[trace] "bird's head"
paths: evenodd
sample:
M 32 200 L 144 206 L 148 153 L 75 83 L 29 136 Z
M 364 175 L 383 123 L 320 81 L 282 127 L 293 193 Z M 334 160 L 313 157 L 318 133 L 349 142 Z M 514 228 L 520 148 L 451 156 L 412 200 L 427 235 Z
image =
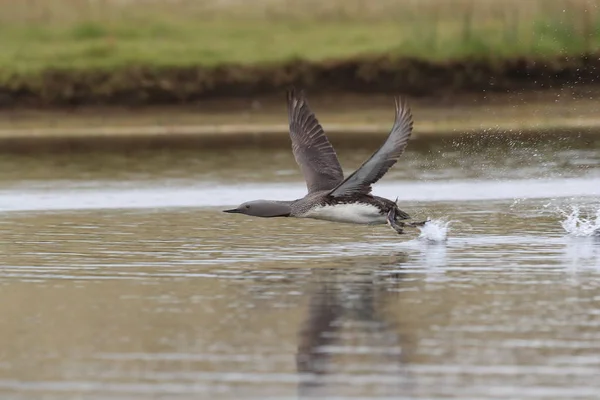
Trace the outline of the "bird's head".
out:
M 291 213 L 291 208 L 289 204 L 268 200 L 256 200 L 243 203 L 236 208 L 227 210 L 223 212 L 232 213 L 238 213 L 258 217 L 288 217 Z

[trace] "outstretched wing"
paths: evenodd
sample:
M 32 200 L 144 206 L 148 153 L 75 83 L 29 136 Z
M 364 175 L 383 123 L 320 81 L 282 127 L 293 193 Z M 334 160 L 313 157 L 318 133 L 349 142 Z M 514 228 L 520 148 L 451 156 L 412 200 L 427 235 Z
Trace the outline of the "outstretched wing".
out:
M 395 98 L 396 111 L 395 122 L 388 137 L 383 145 L 359 168 L 330 192 L 330 196 L 341 197 L 357 193 L 363 193 L 367 194 L 371 192 L 371 185 L 378 181 L 397 161 L 404 151 L 412 133 L 413 123 L 411 111 L 406 99 L 400 98 Z
M 316 191 L 331 190 L 343 181 L 343 172 L 334 149 L 330 143 L 316 117 L 310 109 L 303 93 L 297 94 L 293 89 L 287 92 L 287 98 L 290 134 L 294 156 L 304 176 L 309 194 Z

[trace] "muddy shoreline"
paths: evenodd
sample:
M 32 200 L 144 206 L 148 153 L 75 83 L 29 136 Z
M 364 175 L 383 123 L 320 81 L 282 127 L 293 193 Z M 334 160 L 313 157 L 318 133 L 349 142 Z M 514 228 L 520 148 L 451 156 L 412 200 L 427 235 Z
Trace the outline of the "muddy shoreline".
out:
M 600 70 L 600 54 L 589 54 L 581 56 L 545 58 L 521 57 L 510 59 L 485 58 L 440 62 L 384 56 L 360 57 L 336 61 L 314 62 L 299 60 L 284 63 L 252 66 L 242 65 L 225 65 L 212 68 L 204 67 L 186 67 L 160 68 L 148 66 L 133 66 L 110 70 L 50 70 L 34 75 L 29 74 L 5 76 L 0 82 L 0 109 L 34 108 L 39 109 L 69 109 L 85 106 L 120 107 L 183 106 L 205 101 L 263 98 L 279 95 L 292 86 L 304 88 L 314 96 L 340 94 L 375 95 L 401 93 L 415 98 L 447 100 L 460 96 L 478 96 L 512 92 L 526 92 L 586 85 L 600 85 L 598 81 Z
M 12 81 L 10 89 L 0 85 L 0 153 L 15 153 L 105 151 L 136 151 L 146 149 L 220 149 L 240 147 L 289 147 L 284 90 L 292 85 L 307 90 L 311 105 L 331 138 L 338 146 L 363 146 L 384 140 L 393 118 L 393 93 L 409 96 L 415 119 L 415 143 L 431 143 L 438 140 L 458 140 L 495 141 L 526 140 L 555 136 L 571 138 L 583 135 L 597 141 L 600 136 L 600 120 L 597 103 L 600 87 L 595 70 L 600 71 L 600 57 L 580 57 L 549 62 L 520 59 L 493 64 L 491 60 L 437 64 L 403 60 L 377 59 L 313 64 L 301 62 L 278 67 L 222 67 L 212 70 L 194 68 L 165 70 L 133 69 L 112 72 L 47 72 L 41 80 Z
M 148 150 L 166 151 L 170 150 L 217 151 L 238 148 L 278 148 L 289 149 L 289 138 L 285 105 L 281 95 L 243 101 L 239 99 L 204 101 L 188 106 L 104 107 L 77 107 L 69 110 L 63 109 L 38 110 L 28 109 L 0 110 L 0 153 L 9 154 L 22 153 L 27 154 L 68 152 L 134 152 Z M 595 87 L 579 86 L 576 90 L 569 88 L 542 91 L 499 94 L 492 96 L 456 96 L 449 100 L 410 99 L 415 121 L 411 147 L 431 146 L 441 142 L 470 143 L 479 146 L 488 143 L 516 143 L 527 141 L 563 140 L 568 141 L 583 139 L 596 142 L 600 139 L 600 120 L 597 103 L 598 91 Z M 393 101 L 390 95 L 319 95 L 310 97 L 311 104 L 332 142 L 338 147 L 357 148 L 370 148 L 386 139 L 393 119 Z

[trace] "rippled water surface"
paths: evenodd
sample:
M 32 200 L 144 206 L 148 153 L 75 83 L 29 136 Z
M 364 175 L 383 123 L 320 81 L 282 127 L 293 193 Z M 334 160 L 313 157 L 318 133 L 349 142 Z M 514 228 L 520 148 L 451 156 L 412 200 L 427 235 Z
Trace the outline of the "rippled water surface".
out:
M 0 399 L 281 399 L 304 398 L 543 399 L 598 399 L 600 382 L 600 239 L 565 232 L 578 229 L 573 213 L 563 229 L 572 205 L 591 225 L 600 206 L 600 141 L 570 139 L 529 143 L 411 143 L 411 149 L 374 189 L 376 194 L 400 199 L 403 209 L 416 218 L 451 220 L 447 242 L 430 243 L 414 232 L 399 236 L 386 226 L 368 227 L 295 219 L 255 219 L 219 212 L 223 208 L 254 198 L 290 199 L 304 195 L 304 184 L 289 150 L 151 152 L 115 155 L 108 154 L 1 156 L 0 162 Z M 359 165 L 373 149 L 338 149 L 346 173 Z

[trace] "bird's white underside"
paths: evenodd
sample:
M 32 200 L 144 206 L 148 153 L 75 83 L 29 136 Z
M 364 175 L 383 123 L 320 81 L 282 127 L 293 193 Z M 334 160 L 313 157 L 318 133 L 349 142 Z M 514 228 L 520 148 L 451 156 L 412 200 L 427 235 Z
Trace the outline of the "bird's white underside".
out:
M 386 224 L 386 216 L 381 214 L 379 209 L 371 204 L 354 204 L 342 204 L 322 206 L 317 207 L 302 215 L 302 217 L 309 218 L 318 219 L 336 222 L 341 222 L 359 224 Z

